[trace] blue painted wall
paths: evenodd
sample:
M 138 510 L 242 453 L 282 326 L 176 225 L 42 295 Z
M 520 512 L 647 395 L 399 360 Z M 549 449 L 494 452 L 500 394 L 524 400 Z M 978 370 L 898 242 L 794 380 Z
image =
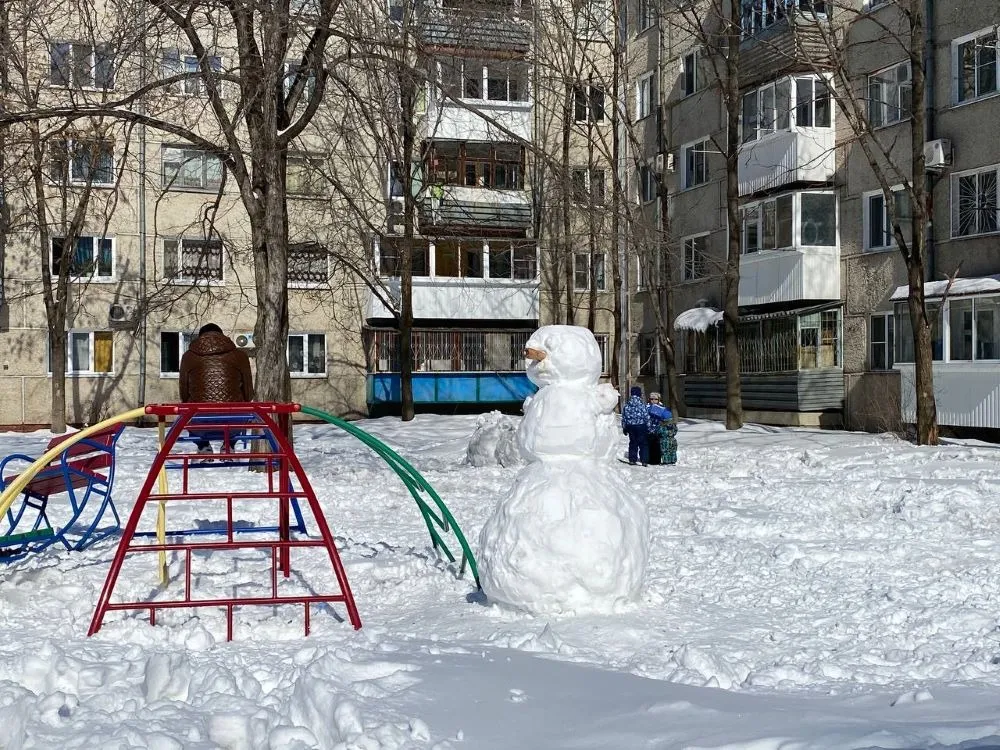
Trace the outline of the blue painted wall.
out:
M 537 390 L 524 373 L 460 372 L 428 373 L 413 374 L 413 388 L 414 402 L 420 404 L 444 403 L 459 404 L 521 402 Z M 371 404 L 400 403 L 400 375 L 395 373 L 379 373 L 367 375 L 367 402 Z

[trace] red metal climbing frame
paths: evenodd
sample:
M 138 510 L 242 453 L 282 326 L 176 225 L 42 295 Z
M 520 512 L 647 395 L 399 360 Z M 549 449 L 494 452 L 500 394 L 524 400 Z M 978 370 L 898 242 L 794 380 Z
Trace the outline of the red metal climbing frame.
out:
M 256 403 L 196 403 L 149 405 L 145 412 L 163 419 L 173 415 L 176 419 L 154 460 L 126 525 L 98 602 L 88 633 L 96 634 L 109 611 L 147 610 L 152 625 L 159 609 L 226 607 L 227 641 L 232 639 L 234 606 L 250 605 L 303 604 L 305 635 L 310 631 L 310 606 L 314 603 L 344 603 L 353 628 L 360 629 L 361 623 L 349 584 L 332 535 L 314 491 L 288 439 L 286 430 L 281 428 L 300 408 L 298 404 L 260 402 Z M 248 426 L 277 448 L 265 453 L 243 452 L 232 455 L 242 462 L 259 461 L 266 465 L 267 490 L 251 492 L 231 490 L 189 491 L 189 464 L 205 457 L 193 452 L 170 453 L 185 428 L 194 417 L 213 417 L 211 430 L 223 435 L 224 451 L 232 434 L 246 434 Z M 198 551 L 252 549 L 270 549 L 270 596 L 200 599 L 192 597 L 192 553 Z M 205 542 L 183 540 L 169 543 L 136 543 L 135 536 L 140 519 L 147 504 L 172 501 L 225 502 L 225 541 Z M 184 598 L 144 601 L 110 601 L 126 555 L 158 553 L 163 550 L 184 553 Z M 291 573 L 291 549 L 322 546 L 327 550 L 340 590 L 338 594 L 313 594 L 278 595 L 278 570 L 287 578 Z M 279 531 L 277 539 L 238 540 L 234 538 L 233 505 L 234 500 L 278 501 Z M 289 528 L 289 505 L 292 498 L 305 499 L 311 509 L 320 539 L 292 538 Z M 153 491 L 167 458 L 183 472 L 179 491 L 159 494 Z M 298 489 L 294 489 L 291 479 L 294 474 Z

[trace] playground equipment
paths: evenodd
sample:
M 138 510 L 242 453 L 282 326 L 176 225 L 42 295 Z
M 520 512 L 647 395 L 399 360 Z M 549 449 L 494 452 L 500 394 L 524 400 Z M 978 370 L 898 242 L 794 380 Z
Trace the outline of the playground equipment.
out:
M 321 506 L 284 430 L 276 422 L 274 417 L 287 417 L 300 408 L 297 404 L 257 403 L 200 404 L 148 405 L 146 413 L 159 417 L 176 416 L 153 462 L 127 522 L 92 619 L 88 635 L 98 632 L 108 611 L 148 610 L 150 623 L 155 625 L 156 613 L 161 609 L 220 607 L 226 608 L 227 640 L 232 640 L 234 606 L 250 605 L 303 604 L 306 636 L 310 629 L 310 605 L 317 603 L 343 603 L 353 626 L 360 629 L 361 623 L 345 572 Z M 212 427 L 221 432 L 226 446 L 236 431 L 259 430 L 268 450 L 238 454 L 239 459 L 264 463 L 264 488 L 251 490 L 219 489 L 191 490 L 190 485 L 191 462 L 204 459 L 203 454 L 188 452 L 170 453 L 184 429 L 192 427 L 192 420 L 199 416 L 217 417 Z M 240 588 L 232 588 L 229 595 L 196 599 L 191 578 L 195 552 L 257 549 L 270 550 L 270 584 L 268 594 L 240 597 Z M 110 601 L 127 555 L 153 553 L 162 556 L 168 552 L 182 553 L 184 561 L 183 598 Z M 182 501 L 204 504 L 225 501 L 225 541 L 197 541 L 189 536 L 167 542 L 164 524 L 166 503 Z M 291 574 L 291 550 L 320 546 L 327 552 L 340 592 L 279 594 L 278 571 L 287 579 Z M 233 506 L 235 501 L 278 502 L 278 538 L 236 539 Z M 292 536 L 289 507 L 294 498 L 305 498 L 317 528 L 319 540 Z M 157 503 L 157 541 L 145 544 L 135 534 L 144 510 L 149 502 Z M 154 494 L 154 483 L 165 489 L 163 469 L 168 459 L 179 463 L 182 475 L 179 489 Z M 225 457 L 232 462 L 236 454 Z
M 154 623 L 158 609 L 212 606 L 227 607 L 227 636 L 232 637 L 232 608 L 238 604 L 303 603 L 305 612 L 305 631 L 309 632 L 309 605 L 315 601 L 345 601 L 352 624 L 361 626 L 340 561 L 313 491 L 286 437 L 293 413 L 300 412 L 332 424 L 354 436 L 385 460 L 402 481 L 418 506 L 435 550 L 439 550 L 453 564 L 457 559 L 445 540 L 445 534 L 453 533 L 462 551 L 458 576 L 468 567 L 479 587 L 478 570 L 474 556 L 457 522 L 436 492 L 417 470 L 388 446 L 352 424 L 325 412 L 296 404 L 208 404 L 156 405 L 134 409 L 53 441 L 46 452 L 8 483 L 0 495 L 0 517 L 7 512 L 32 480 L 63 455 L 76 455 L 74 446 L 114 427 L 120 436 L 122 424 L 150 414 L 158 417 L 160 447 L 125 529 L 92 620 L 89 635 L 98 631 L 108 610 L 146 610 Z M 290 550 L 295 547 L 323 547 L 327 552 L 342 592 L 338 594 L 308 600 L 282 597 L 218 598 L 198 601 L 191 598 L 190 561 L 195 550 L 270 548 L 272 556 L 272 595 L 276 587 L 278 569 L 288 578 Z M 162 584 L 168 583 L 166 559 L 167 552 L 182 552 L 185 558 L 185 599 L 173 600 L 110 602 L 125 557 L 139 552 L 157 552 Z M 190 471 L 197 468 L 243 466 L 256 462 L 270 482 L 268 492 L 256 494 L 225 490 L 205 493 L 188 492 Z M 166 508 L 171 501 L 227 501 L 227 519 L 218 526 L 166 531 Z M 241 499 L 278 501 L 278 522 L 275 526 L 243 525 L 232 519 L 232 501 Z M 193 441 L 183 433 L 187 429 L 212 433 L 208 439 L 220 440 L 231 449 L 212 456 L 211 463 L 197 464 L 207 457 L 193 452 L 170 453 L 174 447 Z M 306 534 L 306 526 L 298 501 L 305 499 L 317 520 L 321 539 L 292 539 L 291 534 Z M 156 503 L 156 531 L 137 530 L 143 508 L 150 503 Z M 167 537 L 183 538 L 213 533 L 227 536 L 224 542 L 167 541 Z M 236 541 L 236 534 L 278 532 L 278 540 Z M 234 445 L 262 440 L 267 451 L 235 452 Z M 180 493 L 170 493 L 167 471 L 180 472 Z M 110 482 L 104 500 L 112 508 Z M 73 548 L 80 549 L 98 540 L 93 538 Z M 155 545 L 136 541 L 155 537 Z M 168 432 L 166 417 L 176 417 Z

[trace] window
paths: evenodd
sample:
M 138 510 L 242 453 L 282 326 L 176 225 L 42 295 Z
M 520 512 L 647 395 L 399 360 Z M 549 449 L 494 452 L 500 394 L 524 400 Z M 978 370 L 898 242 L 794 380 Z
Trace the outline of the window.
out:
M 882 190 L 863 195 L 864 204 L 863 208 L 864 248 L 868 250 L 879 250 L 895 247 L 896 243 L 886 203 Z M 895 205 L 895 217 L 903 232 L 905 238 L 909 239 L 909 230 L 911 217 L 909 193 L 900 186 L 894 188 L 892 193 Z
M 949 300 L 949 334 L 950 342 L 949 353 L 951 361 L 987 361 L 1000 359 L 1000 297 L 955 298 Z
M 609 362 L 610 364 L 610 354 L 609 350 L 610 338 L 609 334 L 603 333 L 595 333 L 594 335 L 601 353 L 602 365 L 601 371 L 603 375 L 607 375 L 610 371 Z
M 379 275 L 383 277 L 399 277 L 402 266 L 402 238 L 382 238 L 378 246 L 378 267 Z M 411 272 L 414 277 L 429 277 L 429 246 L 426 240 L 414 239 L 412 243 L 411 264 Z
M 70 184 L 74 185 L 113 186 L 115 179 L 114 146 L 109 140 L 69 140 L 54 145 L 50 170 L 50 179 L 57 184 Z
M 865 10 L 871 10 L 877 7 L 888 4 L 891 0 L 864 0 L 863 6 Z
M 319 195 L 323 194 L 322 161 L 299 156 L 289 156 L 287 160 L 286 173 L 286 189 L 289 194 L 300 195 Z
M 182 54 L 178 49 L 164 49 L 161 55 L 161 75 L 165 79 L 183 75 L 186 77 L 169 85 L 168 89 L 171 93 L 192 96 L 200 96 L 206 92 L 205 79 L 198 57 L 192 54 Z M 222 58 L 218 56 L 208 56 L 208 65 L 211 72 L 216 77 L 217 85 L 222 86 L 220 78 L 222 71 Z
M 683 96 L 689 96 L 695 93 L 703 87 L 702 77 L 700 69 L 700 55 L 698 51 L 694 51 L 685 55 L 682 59 L 682 88 Z
M 870 320 L 870 340 L 869 369 L 878 371 L 891 370 L 894 362 L 894 329 L 892 312 L 873 315 Z
M 684 169 L 685 167 L 683 188 L 690 188 L 707 182 L 709 174 L 708 163 L 708 153 L 710 149 L 710 140 L 702 140 L 702 141 L 683 147 Z
M 953 75 L 955 91 L 954 100 L 959 103 L 974 100 L 997 92 L 1000 79 L 1000 32 L 997 27 L 992 27 L 952 41 L 952 55 Z
M 174 376 L 179 375 L 181 357 L 187 350 L 192 342 L 197 336 L 196 332 L 160 331 L 160 376 Z
M 329 278 L 329 257 L 326 247 L 318 243 L 312 242 L 289 243 L 288 272 L 288 284 L 313 286 L 325 284 Z
M 591 258 L 593 258 L 593 273 L 596 283 L 596 291 L 606 291 L 605 264 L 605 257 L 603 253 L 596 253 L 592 255 L 588 253 L 574 253 L 574 291 L 591 291 Z
M 646 203 L 655 200 L 657 196 L 657 176 L 655 171 L 649 164 L 642 164 L 637 171 L 638 189 L 638 195 L 640 202 Z
M 653 377 L 657 375 L 658 369 L 656 338 L 655 334 L 641 334 L 639 337 L 639 377 Z
M 795 126 L 800 127 L 831 127 L 832 117 L 831 94 L 828 84 L 825 79 L 807 76 L 795 78 Z
M 433 144 L 428 153 L 428 173 L 430 182 L 442 185 L 457 185 L 469 187 L 518 190 L 523 189 L 523 148 L 515 144 L 494 144 L 475 142 L 462 143 L 442 141 Z
M 203 150 L 179 147 L 163 146 L 162 151 L 162 183 L 165 188 L 177 189 L 218 190 L 222 184 L 224 167 L 220 158 Z
M 325 334 L 310 334 L 289 334 L 287 344 L 287 359 L 290 374 L 294 377 L 326 375 L 326 339 Z
M 65 240 L 61 238 L 52 238 L 51 243 L 52 248 L 51 269 L 52 276 L 59 276 L 64 258 L 69 261 L 69 279 L 109 280 L 114 277 L 114 239 L 106 237 L 81 236 L 77 239 L 75 251 L 66 258 Z
M 605 90 L 600 86 L 591 83 L 574 85 L 574 120 L 578 123 L 603 123 L 605 119 Z
M 65 42 L 50 43 L 50 81 L 52 85 L 78 89 L 88 89 L 109 90 L 114 88 L 114 52 L 109 45 Z
M 742 142 L 746 143 L 778 130 L 788 130 L 791 125 L 790 116 L 792 109 L 791 95 L 792 91 L 792 79 L 782 79 L 744 95 L 742 107 Z
M 572 170 L 572 199 L 575 203 L 589 205 L 603 205 L 605 201 L 605 170 L 599 169 L 576 168 Z
M 188 282 L 199 281 L 223 281 L 223 242 L 218 239 L 191 239 L 165 238 L 163 242 L 163 260 L 164 278 L 168 280 Z
M 827 3 L 822 0 L 741 0 L 741 25 L 744 36 L 751 36 L 784 20 L 786 16 L 794 12 L 803 12 L 808 16 L 816 18 L 825 18 L 827 10 Z
M 970 236 L 997 232 L 1000 227 L 1000 200 L 998 200 L 998 180 L 1000 169 L 994 166 L 984 170 L 955 175 L 952 178 L 952 233 L 954 237 Z
M 537 255 L 535 245 L 523 241 L 490 240 L 489 245 L 489 261 L 488 265 L 489 279 L 534 280 L 537 275 Z
M 656 22 L 656 13 L 655 0 L 637 0 L 636 15 L 636 33 L 640 33 L 645 30 L 653 26 Z
M 439 60 L 442 90 L 447 95 L 476 100 L 518 102 L 529 100 L 529 72 L 528 63 L 524 60 L 480 60 L 451 58 Z
M 690 237 L 683 240 L 683 280 L 687 281 L 701 278 L 706 275 L 707 255 L 709 234 L 704 234 L 698 236 Z
M 883 70 L 868 77 L 868 120 L 871 129 L 900 122 L 910 117 L 912 91 L 911 74 L 911 65 L 908 61 Z
M 654 72 L 651 71 L 640 76 L 636 84 L 636 96 L 635 115 L 637 120 L 650 116 L 652 114 L 655 101 L 654 80 Z
M 67 333 L 66 375 L 113 374 L 114 370 L 114 340 L 112 331 L 80 331 L 72 330 Z M 48 371 L 51 375 L 51 346 L 50 344 Z
M 403 22 L 405 9 L 404 0 L 388 0 L 388 6 L 387 8 L 389 20 L 400 25 Z
M 833 247 L 837 245 L 837 213 L 836 196 L 832 193 L 792 193 L 743 206 L 743 253 L 752 253 L 764 250 L 777 250 L 806 246 Z
M 298 81 L 304 79 L 304 82 L 295 103 L 297 105 L 302 104 L 311 99 L 315 90 L 316 81 L 314 72 L 303 67 L 300 62 L 284 62 L 284 68 L 285 72 L 283 84 L 284 95 L 286 99 L 286 106 L 291 104 L 287 99 L 292 93 L 294 87 Z
M 576 35 L 581 38 L 601 40 L 607 38 L 609 24 L 611 19 L 612 11 L 610 0 L 574 0 L 574 7 Z
M 469 278 L 482 278 L 484 274 L 484 245 L 482 240 L 462 240 L 447 238 L 437 238 L 434 243 L 434 277 Z
M 895 329 L 894 333 L 895 351 L 894 362 L 899 363 L 914 363 L 914 344 L 911 324 L 907 302 L 897 302 L 894 308 L 894 319 Z M 942 313 L 942 308 L 940 300 L 927 300 L 925 304 L 927 316 L 930 323 L 931 333 L 932 359 L 936 361 L 944 361 Z

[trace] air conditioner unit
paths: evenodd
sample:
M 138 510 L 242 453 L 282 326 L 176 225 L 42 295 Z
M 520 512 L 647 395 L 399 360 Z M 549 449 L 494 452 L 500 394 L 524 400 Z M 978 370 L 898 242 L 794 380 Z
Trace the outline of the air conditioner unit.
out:
M 109 305 L 108 312 L 108 321 L 110 326 L 122 326 L 127 327 L 131 326 L 134 322 L 136 314 L 136 309 L 135 305 L 128 305 L 116 302 Z
M 253 332 L 240 332 L 234 336 L 234 342 L 239 349 L 252 349 L 255 347 L 254 336 Z
M 924 148 L 925 168 L 929 171 L 940 171 L 952 164 L 952 147 L 950 139 L 938 139 L 924 143 Z

